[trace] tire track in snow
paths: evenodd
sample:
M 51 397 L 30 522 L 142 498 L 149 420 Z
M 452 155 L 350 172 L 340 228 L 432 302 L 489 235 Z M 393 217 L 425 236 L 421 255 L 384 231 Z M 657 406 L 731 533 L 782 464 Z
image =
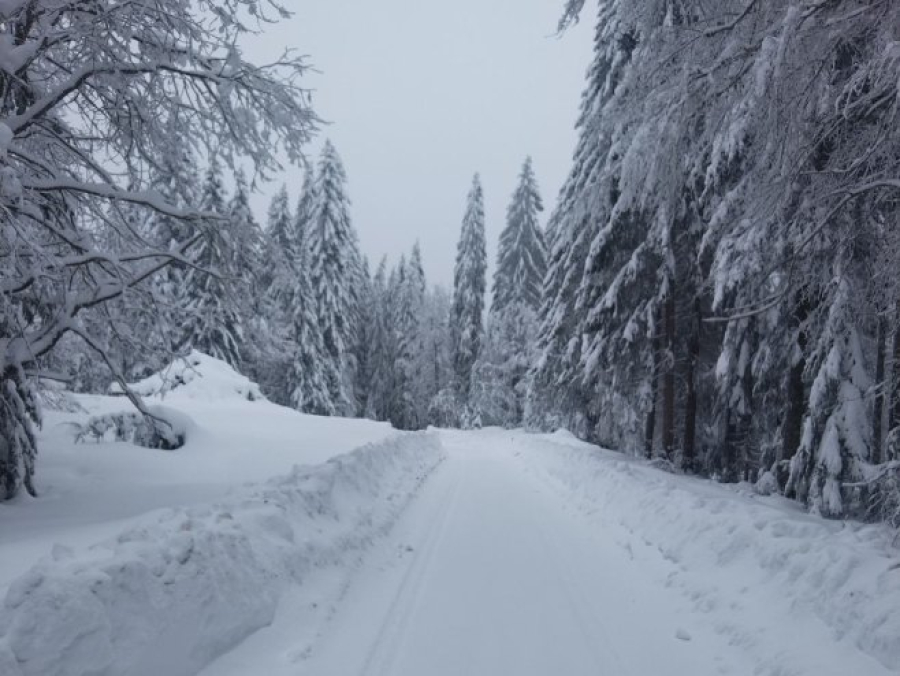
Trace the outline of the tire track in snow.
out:
M 464 459 L 454 471 L 455 475 L 450 479 L 437 511 L 429 520 L 432 526 L 420 548 L 416 550 L 393 599 L 376 638 L 368 653 L 360 676 L 388 676 L 407 636 L 407 629 L 420 601 L 422 589 L 426 586 L 434 558 L 446 533 L 447 527 L 458 504 L 460 489 L 465 480 L 467 463 Z

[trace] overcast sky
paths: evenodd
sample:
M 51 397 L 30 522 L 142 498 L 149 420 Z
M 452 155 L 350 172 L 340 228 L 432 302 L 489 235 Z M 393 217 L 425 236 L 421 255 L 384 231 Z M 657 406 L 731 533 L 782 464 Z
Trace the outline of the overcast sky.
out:
M 457 0 L 450 2 L 418 0 L 290 0 L 286 5 L 296 13 L 292 19 L 267 29 L 265 35 L 244 47 L 253 60 L 271 59 L 287 46 L 304 52 L 319 72 L 309 76 L 307 85 L 315 90 L 314 103 L 317 113 L 330 122 L 309 150 L 316 155 L 323 138 L 331 138 L 346 163 L 354 223 L 364 251 L 374 266 L 385 253 L 393 260 L 420 240 L 429 281 L 451 286 L 456 245 L 472 175 L 479 170 L 484 182 L 489 250 L 492 262 L 507 206 L 525 156 L 531 154 L 549 213 L 569 167 L 575 140 L 573 128 L 591 54 L 592 27 L 584 23 L 559 38 L 553 34 L 564 0 Z M 276 186 L 264 186 L 253 202 L 261 219 Z M 285 178 L 294 201 L 302 181 L 302 171 L 294 169 Z

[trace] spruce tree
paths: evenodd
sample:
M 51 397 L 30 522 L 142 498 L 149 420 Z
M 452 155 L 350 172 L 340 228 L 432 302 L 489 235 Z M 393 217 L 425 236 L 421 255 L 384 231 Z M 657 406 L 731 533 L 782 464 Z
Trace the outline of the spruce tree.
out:
M 369 385 L 366 393 L 365 416 L 377 420 L 387 420 L 390 414 L 389 407 L 393 362 L 392 334 L 390 324 L 390 302 L 388 292 L 388 282 L 387 261 L 386 257 L 380 261 L 372 280 L 370 312 L 367 319 L 372 323 L 368 329 L 370 342 L 369 359 Z
M 426 425 L 428 406 L 431 398 L 435 393 L 430 390 L 429 375 L 432 371 L 431 362 L 432 357 L 429 353 L 426 343 L 426 308 L 427 284 L 420 245 L 416 241 L 407 264 L 406 296 L 408 325 L 404 328 L 407 332 L 410 353 L 409 372 L 410 388 L 414 413 L 413 427 L 420 428 Z
M 268 215 L 268 227 L 266 233 L 268 241 L 275 247 L 273 253 L 278 253 L 280 257 L 292 258 L 297 244 L 295 240 L 296 233 L 294 219 L 290 209 L 288 192 L 286 184 L 283 184 L 279 191 L 275 194 L 270 205 Z M 270 258 L 269 263 L 274 263 Z
M 295 258 L 298 264 L 309 265 L 309 235 L 316 196 L 316 178 L 314 170 L 311 164 L 307 164 L 304 175 L 304 179 L 297 205 L 294 222 L 293 243 L 295 247 Z
M 578 139 L 571 169 L 549 221 L 547 231 L 547 270 L 539 313 L 538 350 L 536 362 L 531 374 L 528 407 L 530 414 L 527 422 L 534 427 L 550 429 L 562 424 L 577 433 L 585 433 L 585 421 L 590 395 L 582 385 L 580 374 L 581 344 L 580 320 L 583 313 L 576 309 L 579 289 L 583 281 L 585 265 L 599 221 L 593 214 L 594 198 L 605 195 L 596 186 L 602 163 L 609 150 L 611 139 L 601 132 L 603 106 L 612 98 L 630 61 L 635 42 L 633 32 L 618 17 L 618 3 L 602 3 L 599 8 L 594 44 L 594 58 L 588 72 L 588 82 L 582 97 L 579 117 L 577 123 Z M 571 17 L 581 3 L 569 3 L 566 17 Z M 616 192 L 613 181 L 607 194 Z
M 523 166 L 518 185 L 507 213 L 507 223 L 500 237 L 497 263 L 493 283 L 492 312 L 501 312 L 510 305 L 519 304 L 536 312 L 540 305 L 543 283 L 547 267 L 545 245 L 538 215 L 543 211 L 543 204 L 533 171 L 532 160 L 528 157 Z
M 471 392 L 473 367 L 479 355 L 484 331 L 483 320 L 486 286 L 486 250 L 483 193 L 480 176 L 476 173 L 469 195 L 458 247 L 454 279 L 454 298 L 451 323 L 455 385 L 460 402 L 464 406 L 468 404 Z
M 250 205 L 250 189 L 243 169 L 239 168 L 235 174 L 235 189 L 228 206 L 229 222 L 233 240 L 232 259 L 233 278 L 229 280 L 234 304 L 240 316 L 244 331 L 240 344 L 243 371 L 251 375 L 257 374 L 266 358 L 266 352 L 269 348 L 269 327 L 264 314 L 260 312 L 258 299 L 262 294 L 264 277 L 263 272 L 269 265 L 264 265 L 264 236 L 261 228 L 255 218 Z
M 228 363 L 237 369 L 241 368 L 241 345 L 243 341 L 243 326 L 241 313 L 229 281 L 235 273 L 233 249 L 235 245 L 230 220 L 227 216 L 220 169 L 217 159 L 213 157 L 208 168 L 201 195 L 201 208 L 206 213 L 221 214 L 221 217 L 207 223 L 207 229 L 199 244 L 196 259 L 197 267 L 188 270 L 182 291 L 185 317 L 181 347 L 195 349 Z
M 330 416 L 335 414 L 336 410 L 331 390 L 331 383 L 338 377 L 335 366 L 326 353 L 316 312 L 317 308 L 306 265 L 293 265 L 293 284 L 290 299 L 290 339 L 293 347 L 288 378 L 291 405 L 299 411 L 312 414 Z
M 237 287 L 238 299 L 245 317 L 253 315 L 251 307 L 254 303 L 253 299 L 258 292 L 259 276 L 263 266 L 263 233 L 253 214 L 249 201 L 250 191 L 244 171 L 240 167 L 235 174 L 235 189 L 228 206 L 229 227 L 233 244 L 232 254 L 233 268 L 240 282 Z
M 369 269 L 368 259 L 363 258 L 359 293 L 359 320 L 352 349 L 355 363 L 354 396 L 356 407 L 355 413 L 357 417 L 367 417 L 368 394 L 371 390 L 374 368 L 373 360 L 374 354 L 374 339 L 377 331 L 376 327 L 378 319 L 377 297 Z
M 346 173 L 340 157 L 331 142 L 327 140 L 321 155 L 314 199 L 312 206 L 308 236 L 309 265 L 313 298 L 316 304 L 316 312 L 323 342 L 329 395 L 336 411 L 343 414 L 351 414 L 353 394 L 348 388 L 346 373 L 351 363 L 349 350 L 355 330 L 353 322 L 357 309 L 355 302 L 356 286 L 360 278 L 360 258 L 357 246 L 357 239 L 351 223 L 346 185 Z

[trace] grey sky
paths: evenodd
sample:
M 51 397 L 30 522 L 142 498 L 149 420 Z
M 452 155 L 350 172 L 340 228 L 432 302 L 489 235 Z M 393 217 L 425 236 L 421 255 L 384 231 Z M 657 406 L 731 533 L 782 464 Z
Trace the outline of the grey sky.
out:
M 307 55 L 320 73 L 310 74 L 307 85 L 315 90 L 316 112 L 331 123 L 309 150 L 317 154 L 322 138 L 331 137 L 346 164 L 355 225 L 364 251 L 374 266 L 384 253 L 394 260 L 420 240 L 429 282 L 451 285 L 456 243 L 473 172 L 481 172 L 485 190 L 488 240 L 491 260 L 524 156 L 531 153 L 548 212 L 568 170 L 575 139 L 573 128 L 591 52 L 591 26 L 579 25 L 559 39 L 552 35 L 563 0 L 457 0 L 451 3 L 420 0 L 290 0 L 287 4 L 296 14 L 292 19 L 271 28 L 246 47 L 253 60 L 273 59 L 284 47 L 295 47 Z M 274 186 L 264 186 L 254 200 L 258 215 L 264 215 Z M 293 201 L 302 183 L 302 172 L 294 169 L 286 177 Z

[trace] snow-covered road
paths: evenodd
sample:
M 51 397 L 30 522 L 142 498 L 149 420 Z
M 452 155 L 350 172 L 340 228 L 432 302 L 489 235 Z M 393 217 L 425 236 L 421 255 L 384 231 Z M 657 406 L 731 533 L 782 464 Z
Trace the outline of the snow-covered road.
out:
M 532 441 L 520 434 L 495 431 L 476 433 L 441 433 L 447 456 L 385 540 L 364 555 L 334 602 L 324 611 L 306 594 L 288 601 L 273 625 L 207 668 L 203 676 L 240 676 L 252 671 L 270 676 L 309 674 L 320 676 L 549 676 L 608 676 L 795 674 L 864 674 L 874 676 L 891 673 L 872 658 L 835 639 L 825 626 L 803 613 L 792 620 L 811 624 L 793 628 L 777 607 L 771 610 L 774 635 L 790 634 L 786 641 L 766 644 L 765 636 L 755 631 L 752 604 L 698 613 L 697 604 L 672 582 L 674 563 L 645 541 L 623 528 L 608 530 L 599 526 L 541 466 Z M 747 595 L 746 580 L 735 579 L 732 586 Z M 310 628 L 311 607 L 323 616 Z M 751 614 L 742 624 L 741 612 Z
M 428 491 L 399 527 L 378 560 L 364 568 L 345 599 L 345 605 L 307 665 L 309 674 L 384 676 L 494 676 L 513 673 L 517 676 L 691 674 L 695 676 L 720 673 L 705 647 L 678 640 L 678 610 L 649 588 L 627 554 L 566 508 L 564 502 L 525 470 L 512 438 L 499 434 L 488 436 L 445 434 L 444 443 L 449 458 L 432 479 Z M 408 552 L 398 561 L 395 552 Z

